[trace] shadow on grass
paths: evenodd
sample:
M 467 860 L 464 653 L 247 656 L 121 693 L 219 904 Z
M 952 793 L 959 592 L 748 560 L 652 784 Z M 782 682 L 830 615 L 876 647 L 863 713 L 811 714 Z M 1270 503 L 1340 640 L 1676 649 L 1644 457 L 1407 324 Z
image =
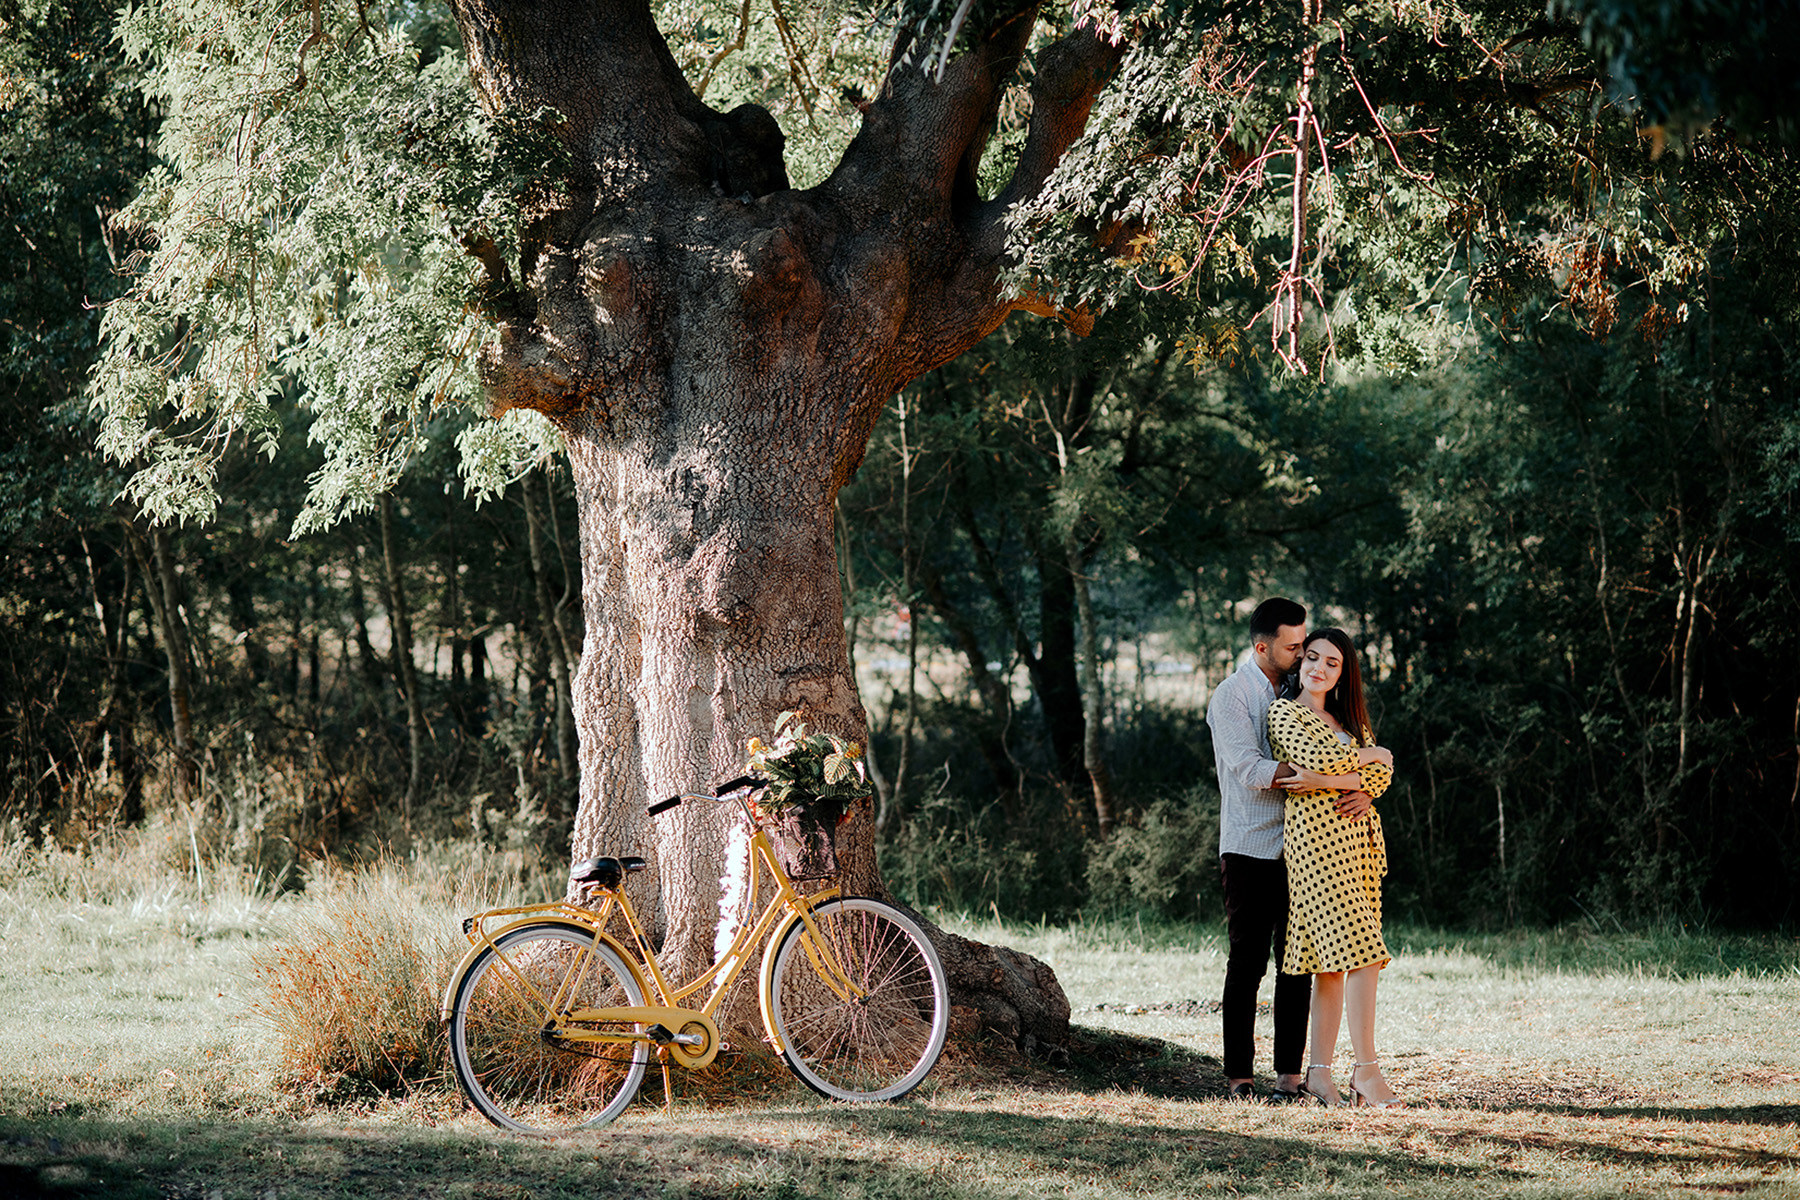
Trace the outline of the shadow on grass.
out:
M 1472 1153 L 1501 1164 L 1524 1152 L 1536 1152 L 1563 1162 L 1594 1164 L 1635 1175 L 1639 1180 L 1663 1183 L 1726 1174 L 1740 1178 L 1685 1185 L 1713 1191 L 1740 1191 L 1750 1185 L 1768 1183 L 1790 1196 L 1796 1157 L 1758 1144 L 1733 1144 L 1716 1135 L 1726 1131 L 1695 1125 L 1648 1130 L 1619 1128 L 1610 1120 L 1622 1114 L 1581 1112 L 1582 1123 L 1551 1128 L 1491 1130 L 1475 1127 L 1441 1131 L 1435 1140 L 1445 1153 Z M 1787 1179 L 1770 1177 L 1785 1169 Z
M 1792 1153 L 1726 1140 L 1729 1131 L 1698 1125 L 1646 1130 L 1610 1120 L 1618 1114 L 1580 1112 L 1575 1122 L 1547 1128 L 1491 1128 L 1467 1124 L 1468 1113 L 1346 1114 L 1341 1119 L 1357 1133 L 1353 1144 L 1316 1135 L 1316 1125 L 1288 1134 L 1245 1133 L 1216 1128 L 1175 1127 L 1105 1118 L 1047 1116 L 985 1111 L 959 1112 L 936 1109 L 885 1115 L 856 1124 L 929 1138 L 940 1145 L 967 1147 L 973 1159 L 1012 1160 L 1046 1184 L 1041 1194 L 1054 1194 L 1069 1178 L 1105 1181 L 1110 1194 L 1208 1194 L 1209 1189 L 1241 1191 L 1295 1187 L 1337 1194 L 1451 1196 L 1502 1194 L 1515 1187 L 1526 1195 L 1561 1194 L 1578 1180 L 1592 1180 L 1591 1168 L 1612 1173 L 1616 1187 L 1657 1193 L 1681 1180 L 1708 1179 L 1692 1186 L 1721 1191 L 1791 1186 L 1798 1163 Z
M 1120 1120 L 1115 1117 L 1039 1115 L 987 1110 L 955 1111 L 918 1109 L 884 1111 L 871 1120 L 855 1120 L 857 1127 L 928 1139 L 955 1157 L 989 1162 L 997 1172 L 1011 1167 L 1022 1181 L 1038 1181 L 1040 1194 L 1056 1194 L 1070 1180 L 1103 1181 L 1109 1194 L 1191 1194 L 1292 1186 L 1301 1183 L 1358 1194 L 1377 1188 L 1415 1189 L 1420 1184 L 1440 1185 L 1443 1194 L 1454 1194 L 1479 1178 L 1487 1187 L 1529 1178 L 1525 1173 L 1369 1141 L 1350 1146 L 1332 1145 L 1302 1132 L 1269 1134 Z M 837 1109 L 829 1118 L 848 1131 L 850 1118 Z
M 662 1192 L 665 1180 L 651 1163 L 604 1151 L 602 1137 L 551 1143 L 461 1131 L 406 1128 L 348 1119 L 341 1130 L 263 1120 L 250 1122 L 118 1118 L 107 1120 L 61 1117 L 27 1122 L 0 1117 L 0 1195 L 27 1200 L 275 1200 L 288 1197 L 364 1199 L 404 1196 L 467 1197 L 471 1200 L 516 1200 Z
M 1118 1089 L 1166 1099 L 1195 1100 L 1222 1098 L 1226 1090 L 1221 1060 L 1215 1057 L 1163 1039 L 1091 1027 L 1073 1027 L 1065 1068 L 1057 1074 L 1061 1082 L 1082 1091 Z
M 876 1106 L 790 1105 L 632 1116 L 609 1128 L 552 1142 L 516 1138 L 472 1124 L 420 1129 L 346 1114 L 341 1124 L 122 1117 L 0 1117 L 0 1196 L 22 1200 L 372 1200 L 424 1196 L 474 1200 L 594 1200 L 595 1196 L 754 1197 L 824 1200 L 855 1194 L 867 1200 L 969 1200 L 1061 1194 L 1181 1197 L 1300 1188 L 1337 1194 L 1455 1197 L 1474 1192 L 1539 1196 L 1598 1167 L 1618 1173 L 1615 1182 L 1649 1184 L 1724 1172 L 1755 1181 L 1794 1167 L 1792 1156 L 1729 1140 L 1726 1130 L 1683 1121 L 1745 1121 L 1746 1109 L 1576 1112 L 1551 1127 L 1492 1129 L 1467 1110 L 1427 1110 L 1366 1119 L 1349 1139 L 1312 1121 L 1292 1128 L 1222 1129 L 1245 1110 L 1210 1105 L 1192 1109 L 1195 1121 L 1140 1120 L 1114 1097 L 1102 1114 L 1080 1112 L 1090 1101 L 1063 1093 L 1059 1101 L 1078 1110 L 1063 1114 L 989 1108 L 993 1096 L 971 1095 L 967 1107 L 914 1103 Z M 1613 1117 L 1667 1118 L 1671 1126 L 1651 1130 Z
M 1655 1121 L 1676 1121 L 1686 1123 L 1784 1127 L 1800 1123 L 1800 1105 L 1684 1106 L 1672 1105 L 1607 1106 L 1596 1108 L 1565 1105 L 1521 1105 L 1519 1111 L 1531 1111 L 1560 1116 L 1596 1116 L 1608 1118 L 1632 1118 Z
M 1327 1148 L 1298 1136 L 1262 1136 L 1086 1118 L 943 1110 L 905 1104 L 875 1108 L 826 1107 L 757 1112 L 750 1133 L 719 1133 L 706 1127 L 744 1123 L 742 1112 L 683 1117 L 676 1127 L 643 1121 L 547 1143 L 470 1129 L 438 1130 L 369 1125 L 341 1130 L 263 1122 L 203 1124 L 189 1121 L 61 1118 L 29 1124 L 0 1117 L 0 1195 L 19 1200 L 210 1200 L 427 1196 L 476 1200 L 592 1200 L 596 1196 L 778 1196 L 801 1200 L 830 1200 L 852 1193 L 873 1200 L 972 1200 L 989 1196 L 1035 1196 L 1069 1187 L 1107 1195 L 1189 1196 L 1215 1189 L 1240 1191 L 1324 1181 L 1355 1191 L 1429 1184 L 1428 1192 L 1446 1195 L 1480 1177 L 1489 1186 L 1525 1176 L 1384 1147 Z M 779 1131 L 790 1125 L 797 1134 L 791 1143 Z

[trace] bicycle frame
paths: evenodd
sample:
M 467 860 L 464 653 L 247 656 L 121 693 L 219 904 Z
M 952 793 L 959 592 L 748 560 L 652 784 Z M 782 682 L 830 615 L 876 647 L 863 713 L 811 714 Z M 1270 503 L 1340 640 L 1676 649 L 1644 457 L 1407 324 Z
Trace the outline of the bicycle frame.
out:
M 787 1052 L 770 1018 L 775 952 L 793 923 L 806 925 L 803 945 L 820 978 L 843 1000 L 865 995 L 840 964 L 813 919 L 812 908 L 839 895 L 837 886 L 807 895 L 798 893 L 776 859 L 770 838 L 738 800 L 752 829 L 747 897 L 758 895 L 765 866 L 776 892 L 754 922 L 741 924 L 729 948 L 712 966 L 685 984 L 671 988 L 623 886 L 599 890 L 603 900 L 595 911 L 565 901 L 484 911 L 464 921 L 464 931 L 472 946 L 451 977 L 442 1008 L 444 1020 L 449 1020 L 455 984 L 483 951 L 491 950 L 511 988 L 546 1014 L 545 1035 L 572 1042 L 650 1042 L 656 1044 L 659 1058 L 695 1070 L 711 1063 L 720 1043 L 714 1017 L 745 966 L 747 949 L 768 937 L 760 972 L 759 993 L 766 1035 L 778 1054 Z M 508 958 L 498 943 L 510 932 L 524 926 L 544 923 L 547 918 L 575 926 L 616 952 L 644 994 L 662 1001 L 659 1005 L 567 1010 L 564 998 L 577 993 L 587 967 L 571 973 L 553 996 L 544 996 Z M 636 945 L 632 950 L 605 929 L 615 911 L 620 914 Z M 711 985 L 711 991 L 697 1008 L 682 1003 Z M 636 1026 L 631 1030 L 580 1028 L 599 1023 Z M 515 918 L 490 931 L 487 923 L 496 918 Z

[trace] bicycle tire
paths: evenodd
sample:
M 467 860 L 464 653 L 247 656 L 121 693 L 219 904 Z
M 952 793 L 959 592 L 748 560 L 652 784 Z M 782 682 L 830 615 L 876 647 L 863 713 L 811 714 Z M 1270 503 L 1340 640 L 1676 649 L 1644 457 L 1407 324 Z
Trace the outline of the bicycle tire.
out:
M 498 1127 L 529 1135 L 550 1136 L 609 1123 L 630 1103 L 645 1073 L 649 1051 L 645 1043 L 553 1041 L 544 1032 L 549 1015 L 541 1002 L 523 991 L 491 947 L 476 957 L 455 985 L 448 1041 L 457 1080 L 475 1108 Z M 505 933 L 495 945 L 547 1002 L 575 972 L 582 972 L 566 1002 L 570 1009 L 644 1005 L 640 984 L 611 946 L 596 942 L 592 931 L 573 923 L 541 922 Z
M 852 1102 L 894 1101 L 914 1089 L 936 1064 L 946 1041 L 950 1003 L 946 974 L 931 942 L 917 923 L 887 903 L 869 899 L 844 898 L 827 901 L 813 910 L 813 920 L 838 962 L 863 994 L 861 998 L 842 999 L 819 973 L 806 949 L 807 926 L 795 921 L 783 935 L 774 959 L 767 1015 L 788 1067 L 813 1090 L 829 1098 Z

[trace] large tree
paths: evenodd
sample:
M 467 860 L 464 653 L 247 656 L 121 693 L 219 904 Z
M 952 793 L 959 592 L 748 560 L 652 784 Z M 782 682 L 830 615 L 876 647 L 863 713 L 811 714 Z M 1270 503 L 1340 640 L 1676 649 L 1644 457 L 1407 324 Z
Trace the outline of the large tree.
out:
M 266 362 L 303 374 L 337 455 L 315 484 L 315 524 L 368 501 L 415 445 L 405 419 L 457 388 L 435 336 L 458 324 L 457 250 L 478 262 L 479 382 L 491 410 L 542 413 L 562 435 L 579 497 L 585 639 L 573 687 L 583 777 L 574 853 L 643 846 L 654 851 L 666 956 L 689 969 L 711 958 L 724 821 L 692 806 L 647 827 L 644 802 L 735 771 L 750 735 L 768 732 L 778 712 L 802 708 L 813 725 L 862 739 L 867 724 L 847 662 L 832 526 L 834 496 L 857 467 L 882 406 L 906 382 L 969 349 L 1018 305 L 998 288 L 1009 209 L 1034 193 L 1077 136 L 1124 48 L 1092 25 L 1068 25 L 1032 55 L 1030 120 L 1005 184 L 985 196 L 977 181 L 1000 107 L 1038 29 L 1034 2 L 995 4 L 947 29 L 946 15 L 898 27 L 887 72 L 836 166 L 816 187 L 790 188 L 779 125 L 757 104 L 720 112 L 701 102 L 643 0 L 559 4 L 458 0 L 453 11 L 481 112 L 459 111 L 454 70 L 441 58 L 409 78 L 409 44 L 316 3 L 280 21 L 222 8 L 209 24 L 140 15 L 125 37 L 153 57 L 176 120 L 210 127 L 170 146 L 170 170 L 151 180 L 138 213 L 164 237 L 134 306 L 114 314 L 112 368 L 138 391 L 113 390 L 114 449 L 151 454 L 144 495 L 176 507 L 205 489 L 208 434 L 271 433 Z M 1018 1039 L 1061 1038 L 1068 1009 L 1042 964 L 950 943 L 960 998 Z M 332 121 L 348 121 L 347 158 L 374 145 L 393 167 L 388 231 L 347 238 L 331 222 L 370 223 L 364 179 L 297 151 Z M 194 239 L 218 238 L 236 287 L 208 283 L 171 243 L 194 205 L 228 209 L 228 218 L 185 226 Z M 868 820 L 845 829 L 843 886 L 880 893 Z M 385 236 L 396 252 L 441 259 L 397 284 L 355 258 Z M 265 296 L 285 289 L 342 318 L 277 327 Z M 277 262 L 254 262 L 260 229 L 284 220 L 308 227 Z M 401 142 L 427 136 L 455 169 L 432 176 Z M 253 84 L 202 95 L 194 79 L 251 72 Z M 165 402 L 198 426 L 186 443 L 163 431 Z M 398 139 L 365 127 L 403 109 Z M 226 346 L 249 349 L 242 362 L 207 362 Z
M 828 179 L 804 192 L 789 188 L 779 127 L 765 110 L 748 104 L 720 114 L 697 99 L 643 4 L 459 3 L 455 6 L 476 87 L 490 113 L 556 111 L 551 128 L 568 155 L 566 174 L 527 207 L 517 265 L 489 257 L 487 282 L 501 315 L 499 339 L 483 357 L 483 380 L 496 406 L 544 412 L 563 431 L 580 501 L 587 635 L 574 688 L 582 745 L 583 802 L 574 834 L 577 850 L 640 840 L 642 801 L 733 770 L 748 735 L 768 729 L 779 711 L 802 708 L 814 724 L 863 738 L 866 721 L 847 662 L 832 529 L 834 496 L 858 465 L 881 406 L 905 382 L 970 348 L 1010 311 L 995 285 L 1011 203 L 1035 190 L 1081 127 L 1120 50 L 1092 29 L 1076 29 L 1038 57 L 1033 129 L 1006 189 L 984 199 L 975 183 L 997 108 L 1034 30 L 1032 3 L 997 13 L 940 76 L 896 69 L 868 107 L 862 129 Z M 715 814 L 689 808 L 655 830 L 667 954 L 692 966 L 711 954 L 722 824 Z M 1036 977 L 1007 996 L 1007 1006 L 1051 1018 L 1046 1024 L 988 1014 L 1013 1032 L 1057 1036 L 1067 1008 L 1043 1001 Z M 843 885 L 855 892 L 879 891 L 869 821 L 849 829 Z

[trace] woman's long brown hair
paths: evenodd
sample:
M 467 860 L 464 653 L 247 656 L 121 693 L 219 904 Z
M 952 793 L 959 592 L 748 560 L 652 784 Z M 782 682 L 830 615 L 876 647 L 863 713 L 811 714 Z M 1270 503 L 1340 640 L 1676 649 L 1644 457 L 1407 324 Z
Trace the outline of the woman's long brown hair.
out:
M 1310 647 L 1315 640 L 1328 639 L 1341 654 L 1342 668 L 1339 680 L 1325 696 L 1324 707 L 1360 745 L 1375 745 L 1366 706 L 1358 657 L 1349 635 L 1339 628 L 1324 628 L 1307 635 L 1303 650 Z

